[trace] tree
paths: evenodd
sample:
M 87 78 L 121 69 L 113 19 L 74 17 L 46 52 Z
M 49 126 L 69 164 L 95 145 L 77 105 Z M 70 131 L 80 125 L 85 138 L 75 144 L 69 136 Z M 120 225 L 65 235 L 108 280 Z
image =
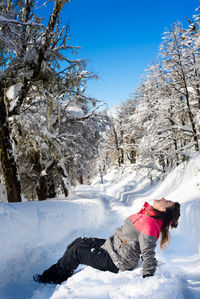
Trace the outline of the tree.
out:
M 70 103 L 66 101 L 59 102 L 53 107 L 50 115 L 47 114 L 47 101 L 39 99 L 27 109 L 25 114 L 21 114 L 20 118 L 16 124 L 13 135 L 18 147 L 19 172 L 20 174 L 23 193 L 27 199 L 34 200 L 38 197 L 41 200 L 57 196 L 63 193 L 67 196 L 70 189 L 70 185 L 75 185 L 87 181 L 92 162 L 97 157 L 97 147 L 100 137 L 100 132 L 104 130 L 103 120 L 99 112 L 97 115 L 95 108 L 92 112 L 86 104 L 76 103 L 71 100 Z
M 39 96 L 47 102 L 49 111 L 64 96 L 69 98 L 73 95 L 81 101 L 87 101 L 94 100 L 83 96 L 81 87 L 92 74 L 82 71 L 85 66 L 84 61 L 78 59 L 74 60 L 70 60 L 63 54 L 66 50 L 70 51 L 78 50 L 78 47 L 73 47 L 66 44 L 69 34 L 68 27 L 60 28 L 59 15 L 66 1 L 55 0 L 53 11 L 49 17 L 48 25 L 46 28 L 42 23 L 42 19 L 35 15 L 33 9 L 36 1 L 31 0 L 19 1 L 15 2 L 11 1 L 4 1 L 0 8 L 0 39 L 1 43 L 0 50 L 1 65 L 0 82 L 0 156 L 7 193 L 8 201 L 21 201 L 21 191 L 20 180 L 18 176 L 17 163 L 17 157 L 14 157 L 13 150 L 14 142 L 11 135 L 17 121 L 23 111 L 25 112 L 27 108 L 34 104 L 34 99 Z M 10 87 L 15 90 L 13 97 L 9 97 Z M 60 70 L 61 64 L 65 63 L 65 68 Z
M 121 150 L 123 155 L 122 156 L 123 158 L 121 162 L 123 162 L 122 164 L 126 163 L 127 159 L 132 164 L 136 163 L 137 148 L 137 143 L 138 135 L 137 137 L 138 130 L 137 126 L 135 123 L 135 112 L 137 104 L 137 99 L 135 96 L 133 97 L 130 96 L 127 100 L 122 102 L 121 106 L 118 109 L 116 116 L 116 129 L 118 133 L 121 137 Z
M 195 52 L 191 53 L 191 45 L 189 48 L 187 43 L 183 37 L 184 31 L 180 24 L 173 25 L 172 31 L 165 34 L 165 40 L 162 45 L 162 55 L 164 59 L 163 63 L 167 74 L 169 84 L 174 92 L 185 101 L 186 107 L 186 111 L 191 128 L 195 149 L 197 152 L 199 149 L 199 145 L 198 141 L 197 130 L 195 122 L 194 112 L 192 100 L 192 94 L 191 90 L 192 84 L 192 79 L 194 79 L 194 65 L 195 67 L 194 60 L 192 64 L 192 60 L 194 59 L 194 53 Z

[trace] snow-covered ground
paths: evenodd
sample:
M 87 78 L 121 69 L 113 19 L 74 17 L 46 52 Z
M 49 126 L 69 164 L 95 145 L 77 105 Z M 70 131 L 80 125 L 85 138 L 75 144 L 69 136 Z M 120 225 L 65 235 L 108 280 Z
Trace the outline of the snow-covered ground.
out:
M 138 174 L 130 168 L 125 169 L 123 174 L 117 174 L 113 171 L 104 177 L 104 185 L 97 180 L 90 186 L 84 185 L 77 187 L 67 200 L 60 199 L 50 200 L 43 202 L 26 202 L 9 204 L 0 202 L 0 299 L 46 299 L 83 298 L 87 299 L 104 298 L 125 299 L 132 298 L 136 299 L 147 298 L 171 299 L 176 298 L 200 298 L 200 172 L 200 155 L 196 155 L 186 167 L 180 166 L 176 169 L 163 181 L 151 187 L 147 179 Z M 80 266 L 74 275 L 61 285 L 43 285 L 35 283 L 32 279 L 33 273 L 40 273 L 56 261 L 63 253 L 68 243 L 78 236 L 92 236 L 105 238 L 112 234 L 116 226 L 121 225 L 127 216 L 138 211 L 145 201 L 152 203 L 153 199 L 163 197 L 172 200 L 178 200 L 181 204 L 181 215 L 179 227 L 171 232 L 171 242 L 170 247 L 166 252 L 157 248 L 157 258 L 159 265 L 155 276 L 143 279 L 141 275 L 141 263 L 137 269 L 116 274 L 96 270 L 89 267 Z

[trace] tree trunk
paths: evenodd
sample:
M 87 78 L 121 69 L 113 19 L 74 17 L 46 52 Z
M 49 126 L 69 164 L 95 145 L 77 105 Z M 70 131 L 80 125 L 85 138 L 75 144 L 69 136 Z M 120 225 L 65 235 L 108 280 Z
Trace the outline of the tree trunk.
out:
M 198 151 L 199 151 L 199 147 L 197 133 L 196 126 L 194 120 L 194 116 L 191 109 L 189 94 L 187 81 L 186 78 L 184 70 L 184 66 L 183 68 L 182 63 L 180 57 L 180 53 L 179 55 L 179 61 L 181 68 L 182 75 L 182 79 L 184 84 L 185 94 L 186 99 L 187 109 L 188 114 L 192 129 L 193 133 L 193 139 L 195 142 L 195 150 Z
M 40 159 L 40 152 L 38 151 L 33 151 L 30 157 L 30 162 L 33 164 L 32 168 L 36 173 L 38 177 L 38 181 L 36 187 L 36 191 L 38 198 L 39 201 L 45 200 L 48 198 L 52 198 L 56 197 L 55 186 L 55 185 L 51 171 L 55 163 L 55 161 L 49 161 L 47 166 L 46 164 L 45 167 L 42 167 Z
M 47 198 L 47 191 L 48 193 L 47 186 L 46 177 L 45 175 L 41 175 L 39 178 L 38 183 L 36 187 L 36 190 L 38 198 L 39 201 L 46 200 Z
M 69 192 L 63 179 L 62 178 L 61 182 L 64 193 L 65 197 L 68 197 L 69 193 Z
M 54 198 L 56 197 L 55 184 L 53 178 L 50 176 L 48 176 L 47 179 L 47 184 L 48 192 L 47 197 L 50 198 Z
M 65 195 L 65 197 L 68 197 L 69 193 L 68 187 L 66 181 L 68 178 L 68 174 L 65 168 L 65 167 L 60 165 L 60 167 L 58 167 L 59 171 L 61 175 L 61 182 L 63 191 Z
M 119 150 L 120 154 L 120 164 L 124 164 L 124 152 L 123 148 L 120 148 L 120 152 Z
M 55 186 L 54 182 L 50 175 L 43 175 L 41 172 L 41 176 L 40 174 L 36 187 L 36 190 L 38 198 L 39 201 L 46 200 L 48 198 L 54 198 L 56 197 Z
M 115 143 L 115 145 L 118 155 L 118 162 L 119 168 L 121 165 L 121 158 L 120 151 L 119 142 L 116 130 L 115 131 L 115 127 L 113 127 L 113 131 Z
M 18 176 L 17 165 L 13 154 L 11 138 L 10 137 L 9 126 L 7 116 L 6 107 L 4 101 L 3 89 L 1 85 L 0 86 L 0 158 L 5 184 L 7 194 L 7 198 L 8 202 L 20 202 L 21 200 L 21 188 L 20 181 Z
M 130 164 L 135 164 L 136 162 L 136 152 L 133 150 L 131 150 L 130 153 L 127 154 L 127 156 L 128 160 L 132 163 Z
M 197 133 L 195 124 L 194 120 L 194 116 L 191 110 L 189 99 L 189 95 L 187 90 L 186 92 L 186 101 L 188 110 L 188 114 L 190 121 L 193 133 L 193 139 L 195 142 L 195 147 L 196 151 L 199 151 L 199 147 Z

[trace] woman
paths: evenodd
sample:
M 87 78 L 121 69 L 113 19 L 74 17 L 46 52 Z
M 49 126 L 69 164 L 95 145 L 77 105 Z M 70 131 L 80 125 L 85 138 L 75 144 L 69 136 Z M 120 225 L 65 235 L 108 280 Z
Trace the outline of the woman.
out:
M 63 256 L 59 259 L 57 263 L 53 265 L 48 269 L 44 271 L 42 275 L 34 275 L 33 277 L 35 281 L 43 283 L 61 283 L 70 277 L 79 264 L 84 264 L 103 271 L 109 271 L 115 273 L 122 271 L 134 269 L 138 264 L 141 255 L 143 262 L 143 278 L 149 276 L 153 276 L 156 270 L 157 263 L 155 257 L 155 253 L 156 241 L 159 239 L 160 231 L 162 236 L 160 244 L 161 248 L 165 248 L 166 242 L 169 242 L 169 228 L 177 227 L 180 214 L 180 204 L 177 202 L 169 201 L 164 198 L 158 200 L 154 200 L 152 207 L 146 202 L 141 210 L 136 214 L 134 214 L 127 218 L 122 226 L 116 229 L 113 236 L 109 237 L 107 240 L 94 238 L 79 238 L 72 242 L 67 248 Z

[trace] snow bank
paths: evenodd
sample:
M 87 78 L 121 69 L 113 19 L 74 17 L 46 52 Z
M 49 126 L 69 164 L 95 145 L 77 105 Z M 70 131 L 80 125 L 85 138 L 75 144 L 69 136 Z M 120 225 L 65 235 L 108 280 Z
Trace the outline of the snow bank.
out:
M 44 271 L 42 270 L 49 266 L 59 258 L 63 253 L 68 243 L 78 236 L 91 236 L 98 234 L 97 230 L 108 225 L 108 214 L 106 213 L 101 200 L 85 198 L 74 200 L 52 200 L 41 202 L 31 202 L 15 203 L 11 204 L 5 203 L 0 203 L 0 238 L 1 242 L 0 261 L 0 298 L 29 298 L 26 293 L 24 296 L 20 293 L 22 287 L 29 289 L 28 284 L 33 285 L 32 278 L 32 273 Z
M 170 200 L 177 201 L 181 204 L 181 215 L 179 227 L 173 231 L 172 238 L 172 244 L 174 241 L 173 252 L 175 254 L 183 255 L 186 254 L 200 254 L 200 221 L 198 220 L 200 216 L 200 155 L 196 154 L 190 161 L 187 165 L 181 165 L 174 170 L 160 185 L 152 194 L 152 198 L 156 198 L 162 195 Z M 172 250 L 170 248 L 169 252 L 172 254 Z M 176 242 L 173 240 L 176 239 Z

